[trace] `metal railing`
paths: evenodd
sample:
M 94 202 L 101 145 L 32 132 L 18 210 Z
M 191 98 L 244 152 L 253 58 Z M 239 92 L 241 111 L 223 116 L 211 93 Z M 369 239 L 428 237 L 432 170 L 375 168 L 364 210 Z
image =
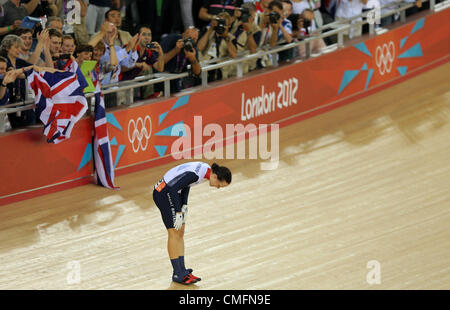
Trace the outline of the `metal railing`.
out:
M 272 66 L 277 68 L 278 64 L 276 55 L 280 52 L 294 48 L 304 44 L 306 52 L 306 59 L 311 57 L 310 42 L 317 39 L 322 39 L 337 35 L 337 43 L 327 47 L 325 52 L 333 50 L 344 46 L 344 33 L 348 31 L 351 27 L 369 24 L 369 34 L 373 35 L 376 34 L 374 23 L 367 20 L 368 14 L 373 14 L 373 10 L 370 10 L 346 20 L 335 21 L 317 29 L 318 34 L 305 38 L 301 41 L 282 45 L 278 45 L 272 48 L 265 46 L 261 47 L 256 53 L 251 54 L 247 51 L 239 54 L 237 58 L 233 59 L 228 57 L 209 60 L 201 63 L 202 67 L 201 78 L 201 83 L 202 87 L 208 86 L 208 72 L 217 69 L 232 65 L 236 65 L 236 76 L 241 77 L 244 75 L 243 68 L 244 63 L 254 59 L 258 59 L 268 55 L 272 55 Z M 134 104 L 134 89 L 140 87 L 162 83 L 164 84 L 164 97 L 171 97 L 170 82 L 173 80 L 186 77 L 190 74 L 186 72 L 177 74 L 167 73 L 158 73 L 137 77 L 133 80 L 109 84 L 102 87 L 102 94 L 122 93 L 123 100 L 119 104 L 131 105 Z M 33 100 L 27 100 L 23 103 L 18 103 L 0 106 L 0 133 L 5 131 L 5 115 L 11 113 L 15 113 L 35 108 Z M 400 5 L 400 7 L 379 15 L 379 19 L 396 14 L 400 14 L 400 20 L 402 23 L 406 22 L 406 18 L 405 11 L 416 4 L 410 3 L 406 4 L 402 1 L 397 1 L 381 7 L 379 9 Z M 430 11 L 436 11 L 448 8 L 450 5 L 450 0 L 447 0 L 436 5 L 434 0 L 425 0 L 430 2 Z M 94 105 L 94 94 L 89 92 L 86 96 L 89 102 L 88 109 L 88 114 L 90 114 Z

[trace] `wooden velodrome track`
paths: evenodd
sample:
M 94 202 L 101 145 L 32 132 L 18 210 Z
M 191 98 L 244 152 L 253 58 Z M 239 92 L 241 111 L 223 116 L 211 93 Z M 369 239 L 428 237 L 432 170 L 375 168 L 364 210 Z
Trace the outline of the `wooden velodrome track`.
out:
M 450 289 L 450 85 L 448 78 L 450 62 L 376 94 L 330 112 L 284 128 L 280 132 L 280 163 L 277 170 L 261 171 L 257 160 L 219 160 L 234 172 L 232 185 L 219 191 L 204 184 L 191 189 L 188 225 L 186 229 L 186 261 L 204 281 L 188 287 L 170 282 L 171 268 L 166 249 L 166 232 L 157 209 L 152 200 L 152 186 L 174 163 L 115 178 L 121 191 L 112 191 L 89 185 L 0 207 L 0 289 L 315 289 Z M 374 260 L 380 263 L 380 284 L 369 285 L 365 278 L 373 269 L 367 263 Z M 75 266 L 80 266 L 79 284 L 70 282 Z

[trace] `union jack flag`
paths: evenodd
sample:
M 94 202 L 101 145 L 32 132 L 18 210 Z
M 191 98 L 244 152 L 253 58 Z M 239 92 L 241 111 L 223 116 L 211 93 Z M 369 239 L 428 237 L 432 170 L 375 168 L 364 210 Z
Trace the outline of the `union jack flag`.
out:
M 44 72 L 40 73 L 32 70 L 26 71 L 29 86 L 34 92 L 35 96 L 36 112 L 40 119 L 44 125 L 44 134 L 47 138 L 47 142 L 57 144 L 69 138 L 76 122 L 83 116 L 87 109 L 87 101 L 83 93 L 83 89 L 87 86 L 85 79 L 77 74 L 72 72 Z
M 97 183 L 105 187 L 112 189 L 120 189 L 114 186 L 114 168 L 112 160 L 111 150 L 107 127 L 107 123 L 104 100 L 100 88 L 100 82 L 95 80 L 94 84 L 96 88 L 95 95 L 95 111 L 93 144 L 94 162 L 94 177 Z

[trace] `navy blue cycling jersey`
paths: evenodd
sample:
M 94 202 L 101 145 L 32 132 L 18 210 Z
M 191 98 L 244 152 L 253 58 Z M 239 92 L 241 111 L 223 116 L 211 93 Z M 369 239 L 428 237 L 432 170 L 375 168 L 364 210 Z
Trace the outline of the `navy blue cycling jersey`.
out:
M 190 187 L 201 183 L 208 179 L 209 179 L 211 169 L 208 164 L 201 162 L 192 162 L 179 165 L 169 170 L 164 176 L 162 180 L 155 185 L 155 190 L 159 192 L 170 192 L 168 196 L 171 199 L 170 204 L 174 206 L 176 212 L 181 212 L 182 205 L 187 205 Z

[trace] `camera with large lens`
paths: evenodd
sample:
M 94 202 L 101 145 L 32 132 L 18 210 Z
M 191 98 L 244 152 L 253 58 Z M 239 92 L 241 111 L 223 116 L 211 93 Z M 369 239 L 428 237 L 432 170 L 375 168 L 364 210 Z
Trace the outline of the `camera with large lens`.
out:
M 278 12 L 274 11 L 273 11 L 269 13 L 269 20 L 271 24 L 277 24 L 279 20 L 281 17 L 281 16 Z
M 248 8 L 239 8 L 240 13 L 241 11 L 241 15 L 238 19 L 244 23 L 247 23 L 249 21 L 251 14 L 250 16 L 250 12 Z
M 219 18 L 215 18 L 215 19 L 217 22 L 217 26 L 216 26 L 213 28 L 216 33 L 220 35 L 222 35 L 226 30 L 226 20 L 224 19 Z
M 189 37 L 183 40 L 184 46 L 184 50 L 189 52 L 193 52 L 194 50 L 194 42 L 192 38 Z

